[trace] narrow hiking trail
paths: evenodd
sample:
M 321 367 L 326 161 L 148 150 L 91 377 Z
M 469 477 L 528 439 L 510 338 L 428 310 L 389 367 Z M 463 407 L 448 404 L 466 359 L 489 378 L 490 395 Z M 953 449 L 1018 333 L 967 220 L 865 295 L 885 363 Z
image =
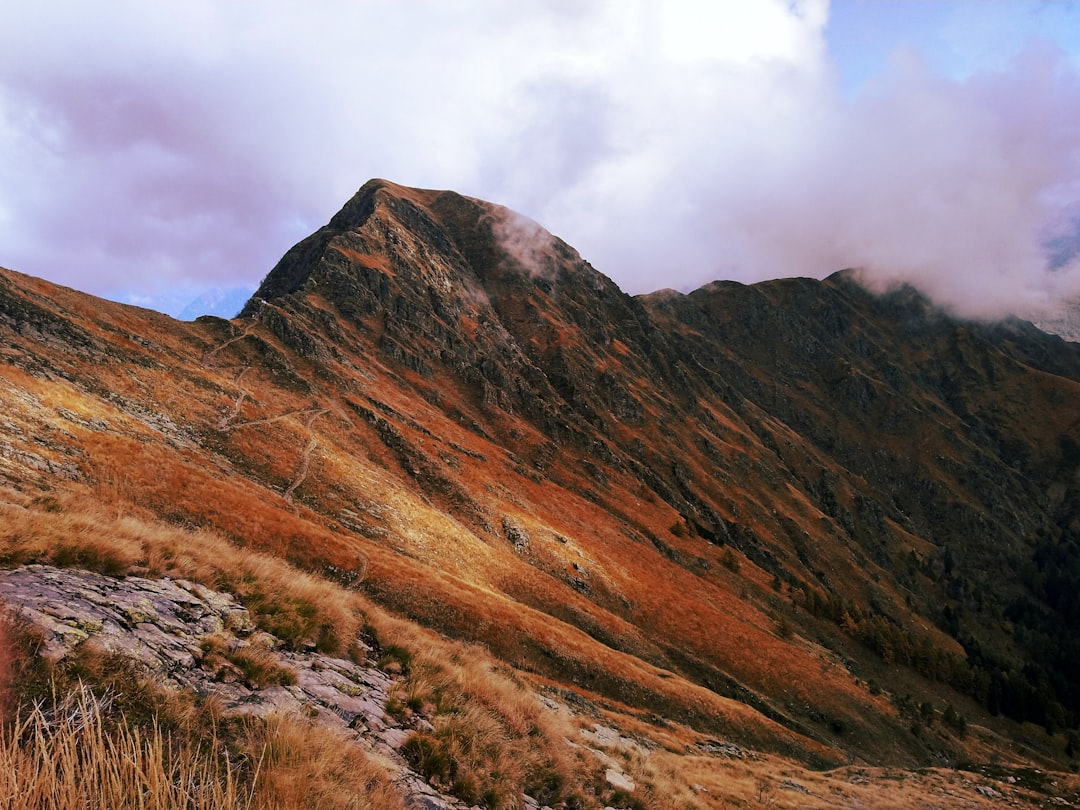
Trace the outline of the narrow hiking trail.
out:
M 243 378 L 250 370 L 251 366 L 245 366 L 233 381 L 239 391 L 230 413 L 222 416 L 218 423 L 217 428 L 224 431 L 230 429 L 230 423 L 239 415 L 242 405 L 248 394 L 246 390 L 242 385 Z
M 324 408 L 311 412 L 304 426 L 308 431 L 309 437 L 306 445 L 302 453 L 296 476 L 284 493 L 286 502 L 291 504 L 293 494 L 306 478 L 309 470 L 311 457 L 318 445 L 318 440 L 312 427 L 315 420 L 330 411 Z
M 244 403 L 250 399 L 250 392 L 243 385 L 244 378 L 252 368 L 250 364 L 242 366 L 232 382 L 238 391 L 229 411 L 221 416 L 216 425 L 217 430 L 228 433 L 243 428 L 270 424 L 291 418 L 303 418 L 303 424 L 308 436 L 307 441 L 301 452 L 294 478 L 284 491 L 283 496 L 286 502 L 291 504 L 296 490 L 306 479 L 310 470 L 312 456 L 320 444 L 312 426 L 316 419 L 330 412 L 328 408 L 310 405 L 268 417 L 249 420 L 239 420 Z M 201 360 L 208 367 L 218 354 L 230 346 L 252 335 L 258 323 L 252 319 L 242 331 L 203 353 Z M 339 414 L 350 427 L 351 423 L 343 414 Z
M 201 359 L 202 365 L 208 365 L 214 356 L 229 346 L 242 340 L 250 336 L 253 332 L 257 322 L 253 321 L 248 324 L 240 334 L 234 336 L 223 342 L 214 348 L 203 353 Z

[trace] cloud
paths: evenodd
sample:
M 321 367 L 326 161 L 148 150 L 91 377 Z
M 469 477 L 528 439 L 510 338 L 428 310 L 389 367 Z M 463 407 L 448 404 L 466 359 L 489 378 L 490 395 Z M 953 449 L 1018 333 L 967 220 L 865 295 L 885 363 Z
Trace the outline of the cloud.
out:
M 175 9 L 129 0 L 90 5 L 70 0 L 43 7 L 11 3 L 0 12 L 0 263 L 99 294 L 153 298 L 178 287 L 258 281 L 289 246 L 321 225 L 369 177 L 456 191 L 502 203 L 545 225 L 631 293 L 669 286 L 688 289 L 717 277 L 744 280 L 825 273 L 859 264 L 879 283 L 909 279 L 965 314 L 995 314 L 1018 303 L 1033 305 L 1079 291 L 1068 246 L 1075 243 L 1080 137 L 1069 121 L 1080 100 L 1075 65 L 1051 46 L 1032 46 L 1013 63 L 942 79 L 917 52 L 894 53 L 883 73 L 846 97 L 826 48 L 827 0 L 696 3 L 689 0 L 521 0 L 435 0 L 242 4 L 192 0 Z
M 887 72 L 853 99 L 838 95 L 828 74 L 773 62 L 713 72 L 708 85 L 716 95 L 664 108 L 656 124 L 642 126 L 638 147 L 602 166 L 537 216 L 604 269 L 617 268 L 621 285 L 637 292 L 655 288 L 658 277 L 675 279 L 668 285 L 688 289 L 714 278 L 756 279 L 798 275 L 821 277 L 839 268 L 860 266 L 877 287 L 907 280 L 964 316 L 993 317 L 1011 311 L 1034 312 L 1080 293 L 1080 267 L 1060 259 L 1076 230 L 1075 202 L 1080 196 L 1080 135 L 1072 115 L 1080 100 L 1080 83 L 1064 57 L 1052 47 L 1031 47 L 1004 71 L 955 80 L 933 74 L 915 52 L 897 53 Z M 635 105 L 619 111 L 630 127 L 641 110 Z M 1048 246 L 1048 231 L 1058 235 Z
M 1080 295 L 1080 275 L 1064 261 L 1055 262 L 1046 242 L 1046 230 L 1075 203 L 1080 187 L 1080 140 L 1070 111 L 1080 102 L 1080 83 L 1057 52 L 1034 48 L 1023 54 L 1007 73 L 977 75 L 960 82 L 932 76 L 916 58 L 904 59 L 883 82 L 842 113 L 838 135 L 819 163 L 838 183 L 835 195 L 818 195 L 823 204 L 816 213 L 826 216 L 836 247 L 833 256 L 867 268 L 878 281 L 908 280 L 963 315 L 995 316 L 1012 311 L 1035 313 L 1064 296 Z M 817 178 L 824 192 L 827 178 Z
M 554 278 L 557 265 L 555 250 L 556 243 L 551 233 L 537 223 L 509 209 L 499 207 L 494 210 L 488 220 L 492 232 L 504 252 L 523 270 L 535 277 Z

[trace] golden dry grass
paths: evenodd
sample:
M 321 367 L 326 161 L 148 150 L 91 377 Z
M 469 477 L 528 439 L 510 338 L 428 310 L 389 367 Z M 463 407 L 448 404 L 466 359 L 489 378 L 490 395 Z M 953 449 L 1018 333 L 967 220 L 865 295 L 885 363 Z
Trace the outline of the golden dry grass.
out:
M 535 694 L 507 672 L 498 670 L 484 652 L 473 647 L 450 647 L 439 641 L 413 639 L 415 645 L 408 691 L 402 696 L 405 708 L 431 717 L 433 731 L 416 735 L 406 743 L 406 751 L 419 768 L 466 801 L 495 808 L 514 807 L 523 791 L 544 803 L 551 804 L 589 791 L 588 773 L 593 764 L 565 743 L 574 733 L 574 727 L 542 705 Z
M 302 807 L 312 810 L 404 810 L 404 800 L 387 767 L 333 731 L 300 717 L 278 715 L 247 721 L 220 737 L 212 727 L 204 734 L 166 732 L 156 720 L 142 726 L 132 726 L 124 716 L 112 716 L 107 703 L 83 688 L 46 707 L 38 704 L 25 709 L 0 729 L 0 807 L 10 810 L 287 810 Z
M 71 694 L 48 710 L 38 706 L 25 709 L 0 731 L 0 806 L 14 810 L 229 810 L 254 807 L 250 794 L 246 796 L 228 760 L 215 756 L 213 741 L 207 749 L 168 737 L 156 725 L 146 729 L 134 728 L 123 722 L 111 726 L 106 723 L 101 703 L 88 691 Z
M 234 744 L 248 763 L 255 761 L 256 774 L 254 782 L 252 810 L 290 810 L 300 807 L 311 810 L 405 810 L 405 801 L 387 766 L 338 734 L 305 718 L 288 715 L 272 715 L 262 720 L 250 720 Z

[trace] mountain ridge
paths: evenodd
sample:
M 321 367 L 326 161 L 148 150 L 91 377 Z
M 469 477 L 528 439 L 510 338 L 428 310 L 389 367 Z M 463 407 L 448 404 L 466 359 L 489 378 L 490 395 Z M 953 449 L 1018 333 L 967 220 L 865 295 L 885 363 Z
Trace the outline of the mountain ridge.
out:
M 447 191 L 422 191 L 371 180 L 325 226 L 286 253 L 236 319 L 202 318 L 190 324 L 95 299 L 8 271 L 0 273 L 6 419 L 0 463 L 5 496 L 27 508 L 54 487 L 89 494 L 171 523 L 201 527 L 361 590 L 395 615 L 484 648 L 522 675 L 606 701 L 633 715 L 655 717 L 823 767 L 851 760 L 908 766 L 967 759 L 1019 745 L 1031 762 L 1068 764 L 1066 732 L 1078 723 L 1080 660 L 1070 622 L 1080 616 L 1069 589 L 1080 581 L 1080 348 L 1016 320 L 987 325 L 950 318 L 909 287 L 874 296 L 847 270 L 821 281 L 715 282 L 692 292 L 628 296 L 561 240 L 507 209 Z M 938 722 L 947 706 L 970 720 L 967 737 Z M 1036 743 L 1021 721 L 1045 727 Z
M 930 480 L 919 472 L 927 466 L 992 468 L 1000 479 L 991 510 L 954 502 L 934 484 L 932 511 L 957 511 L 957 527 L 983 535 L 981 556 L 1003 550 L 1022 557 L 1023 536 L 1053 530 L 1054 522 L 1043 512 L 1036 521 L 1005 532 L 992 515 L 993 509 L 1024 513 L 1017 498 L 1037 503 L 1037 490 L 1013 471 L 1000 437 L 1007 429 L 980 423 L 963 389 L 992 386 L 1019 366 L 1077 381 L 1080 364 L 1067 343 L 1045 338 L 1018 320 L 987 325 L 951 319 L 910 287 L 875 297 L 861 288 L 852 272 L 840 272 L 821 282 L 797 278 L 754 285 L 711 284 L 686 295 L 628 297 L 569 249 L 560 254 L 556 238 L 534 231 L 529 235 L 545 249 L 532 254 L 547 265 L 527 268 L 506 251 L 495 226 L 511 213 L 449 192 L 401 192 L 380 182 L 365 187 L 345 209 L 362 213 L 334 218 L 338 225 L 362 229 L 375 214 L 382 192 L 389 220 L 399 219 L 410 233 L 421 233 L 444 254 L 449 246 L 466 262 L 464 278 L 480 283 L 498 323 L 521 349 L 510 364 L 468 356 L 458 359 L 459 368 L 488 368 L 481 385 L 524 379 L 532 389 L 489 400 L 511 411 L 527 402 L 559 402 L 558 410 L 578 418 L 559 421 L 548 414 L 532 422 L 551 439 L 572 435 L 610 466 L 634 476 L 679 513 L 693 533 L 712 542 L 728 543 L 776 576 L 786 571 L 758 535 L 785 536 L 791 529 L 736 520 L 732 507 L 720 508 L 703 475 L 687 475 L 681 460 L 696 455 L 683 441 L 651 442 L 662 450 L 657 463 L 643 465 L 633 457 L 632 440 L 617 441 L 619 431 L 659 432 L 661 418 L 650 421 L 650 413 L 665 413 L 697 421 L 699 435 L 710 435 L 701 420 L 714 419 L 737 435 L 776 440 L 759 415 L 780 416 L 787 427 L 811 441 L 796 464 L 818 466 L 821 479 L 789 469 L 802 492 L 859 547 L 857 538 L 888 522 L 913 524 L 926 537 L 931 520 L 920 498 L 910 493 L 903 504 L 887 504 L 890 490 L 904 490 L 903 480 Z M 880 495 L 858 509 L 843 508 L 833 490 L 863 449 L 844 435 L 861 436 L 884 425 L 899 438 L 916 423 L 922 407 L 941 412 L 934 442 L 954 449 L 939 462 L 907 459 L 894 445 L 887 467 L 901 472 L 877 477 Z M 884 323 L 903 340 L 929 341 L 950 366 L 905 375 L 883 357 Z M 787 401 L 793 387 L 801 387 L 818 409 L 835 409 L 837 399 L 848 402 L 852 417 L 848 429 L 827 431 Z M 873 470 L 857 462 L 845 496 L 855 505 Z M 993 447 L 973 453 L 954 437 L 966 432 Z M 732 343 L 739 347 L 721 371 L 700 361 L 716 361 Z M 690 347 L 702 324 L 728 327 Z M 755 398 L 765 380 L 780 373 L 784 383 Z M 686 404 L 705 394 L 715 399 L 705 411 Z M 956 484 L 956 469 L 939 469 L 933 477 Z M 920 388 L 923 404 L 905 409 L 904 399 Z M 562 331 L 543 330 L 554 311 Z M 635 390 L 634 379 L 649 379 L 648 391 Z M 902 348 L 894 337 L 887 353 L 900 356 Z M 672 350 L 672 335 L 691 339 Z M 620 357 L 602 350 L 618 341 Z M 830 391 L 814 385 L 817 376 L 824 376 Z M 421 317 L 439 321 L 438 307 Z M 455 313 L 467 308 L 443 304 L 441 309 Z M 665 315 L 673 329 L 656 328 Z M 758 373 L 749 379 L 746 372 L 751 363 Z M 1045 486 L 1070 486 L 1060 479 Z M 729 381 L 741 378 L 740 392 Z M 874 409 L 870 417 L 856 411 Z

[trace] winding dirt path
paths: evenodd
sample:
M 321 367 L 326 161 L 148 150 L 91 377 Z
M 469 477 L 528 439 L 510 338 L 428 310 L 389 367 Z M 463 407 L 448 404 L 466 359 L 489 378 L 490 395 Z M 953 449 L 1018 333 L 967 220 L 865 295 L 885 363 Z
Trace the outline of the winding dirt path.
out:
M 218 430 L 229 430 L 231 421 L 239 415 L 240 409 L 244 400 L 247 396 L 247 392 L 242 385 L 242 380 L 246 373 L 250 370 L 250 365 L 243 368 L 235 379 L 234 384 L 238 387 L 239 391 L 231 412 L 220 419 L 217 426 Z
M 284 492 L 285 501 L 291 504 L 295 490 L 306 480 L 310 469 L 311 458 L 319 443 L 312 426 L 316 419 L 328 413 L 330 409 L 309 407 L 290 411 L 271 417 L 246 421 L 235 421 L 240 414 L 243 404 L 250 394 L 243 385 L 243 377 L 251 370 L 251 365 L 242 367 L 232 383 L 239 389 L 230 411 L 219 419 L 216 426 L 218 430 L 227 432 L 246 427 L 270 424 L 288 418 L 306 415 L 304 426 L 308 432 L 308 440 L 301 453 L 296 473 L 293 480 Z M 217 354 L 231 345 L 248 337 L 254 330 L 257 322 L 251 321 L 242 332 L 226 340 L 214 348 L 203 353 L 201 360 L 204 365 L 208 365 Z
M 306 478 L 310 467 L 311 456 L 319 444 L 312 428 L 315 419 L 329 412 L 326 408 L 311 412 L 305 424 L 309 434 L 308 441 L 302 453 L 296 476 L 284 493 L 286 502 L 291 504 L 293 492 L 301 485 Z
M 256 324 L 253 320 L 244 329 L 241 333 L 230 338 L 214 348 L 202 353 L 201 361 L 204 365 L 208 364 L 211 359 L 221 351 L 233 344 L 250 336 Z

